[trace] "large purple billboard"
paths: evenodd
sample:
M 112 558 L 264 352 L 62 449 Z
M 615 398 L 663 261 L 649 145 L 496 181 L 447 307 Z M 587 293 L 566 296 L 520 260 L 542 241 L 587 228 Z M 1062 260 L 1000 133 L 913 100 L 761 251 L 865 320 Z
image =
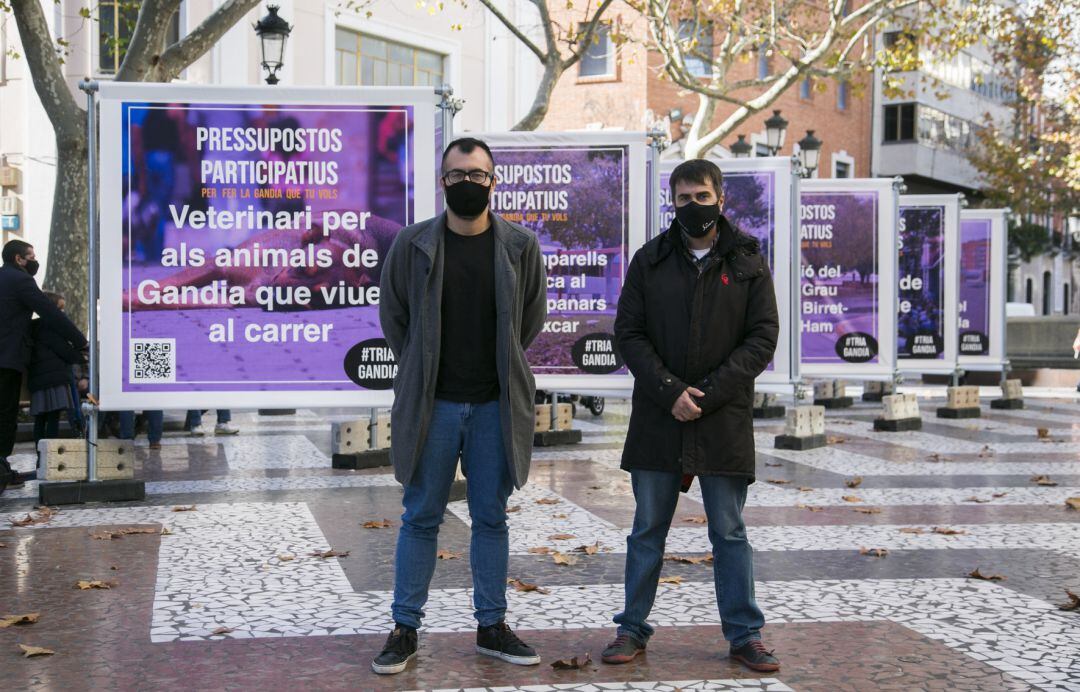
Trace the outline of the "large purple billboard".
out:
M 806 364 L 830 365 L 879 362 L 879 309 L 882 277 L 879 266 L 879 193 L 871 191 L 840 191 L 818 192 L 802 191 L 800 208 L 801 274 L 800 295 L 802 320 L 801 361 Z
M 945 248 L 945 207 L 936 205 L 921 206 L 901 206 L 898 222 L 899 247 L 898 268 L 899 303 L 898 308 L 898 359 L 942 359 L 945 352 L 945 299 L 946 265 L 944 260 Z
M 492 144 L 497 182 L 491 205 L 493 211 L 534 231 L 538 235 L 547 271 L 547 321 L 526 355 L 536 375 L 624 374 L 628 372 L 613 344 L 614 318 L 630 251 L 630 145 L 583 145 L 561 144 L 500 146 L 497 142 Z
M 156 401 L 193 404 L 263 405 L 271 392 L 302 405 L 362 404 L 365 390 L 385 400 L 397 367 L 379 328 L 379 283 L 382 263 L 399 229 L 433 208 L 434 109 L 420 108 L 402 90 L 401 100 L 369 105 L 343 103 L 333 96 L 324 101 L 291 103 L 285 89 L 283 101 L 273 105 L 190 99 L 164 103 L 150 98 L 103 101 L 103 179 L 114 166 L 115 177 L 103 183 L 103 313 L 103 345 L 110 362 L 103 367 L 103 392 L 133 404 Z M 423 137 L 416 137 L 418 115 L 426 125 Z M 416 180 L 424 179 L 421 201 Z
M 981 356 L 990 354 L 992 263 L 992 221 L 988 218 L 971 219 L 963 218 L 960 225 L 960 256 L 959 355 L 964 356 Z

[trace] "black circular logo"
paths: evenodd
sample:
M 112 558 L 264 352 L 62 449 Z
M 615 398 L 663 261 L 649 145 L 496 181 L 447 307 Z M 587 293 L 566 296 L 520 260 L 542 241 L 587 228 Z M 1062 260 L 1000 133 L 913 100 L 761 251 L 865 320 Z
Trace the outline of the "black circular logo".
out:
M 582 371 L 589 374 L 609 374 L 617 371 L 624 366 L 624 362 L 615 347 L 613 334 L 603 333 L 593 333 L 580 338 L 572 347 L 572 357 L 575 364 Z
M 962 355 L 987 355 L 989 352 L 989 341 L 987 335 L 981 332 L 969 331 L 960 333 L 959 352 Z
M 385 338 L 375 338 L 358 343 L 349 350 L 344 359 L 344 369 L 348 378 L 361 387 L 374 390 L 384 390 L 392 388 L 397 371 L 397 364 L 393 354 Z
M 846 362 L 857 363 L 864 363 L 870 361 L 878 355 L 878 343 L 872 335 L 862 332 L 853 332 L 842 335 L 837 341 L 835 348 L 837 355 Z
M 909 337 L 906 346 L 906 352 L 908 357 L 914 359 L 932 359 L 937 357 L 944 351 L 943 340 L 940 335 L 934 333 L 929 331 L 919 331 Z

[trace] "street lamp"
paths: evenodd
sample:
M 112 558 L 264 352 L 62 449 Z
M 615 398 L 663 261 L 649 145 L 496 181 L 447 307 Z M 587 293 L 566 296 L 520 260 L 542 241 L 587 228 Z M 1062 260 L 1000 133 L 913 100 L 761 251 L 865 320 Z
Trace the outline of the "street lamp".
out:
M 798 155 L 806 178 L 811 177 L 819 165 L 820 150 L 822 146 L 822 141 L 814 136 L 814 130 L 807 130 L 806 136 L 798 142 L 800 150 Z
M 745 141 L 745 135 L 738 135 L 738 141 L 731 145 L 730 150 L 735 158 L 749 158 L 753 149 L 752 145 Z
M 767 137 L 767 146 L 769 147 L 771 155 L 776 155 L 784 145 L 788 121 L 780 115 L 781 110 L 774 110 L 772 116 L 765 120 L 765 124 Z
M 268 14 L 258 21 L 253 27 L 261 42 L 262 60 L 262 66 L 269 73 L 266 79 L 267 84 L 274 85 L 279 82 L 276 73 L 283 65 L 283 59 L 286 40 L 290 34 L 292 27 L 282 18 L 278 15 L 279 5 L 267 5 Z

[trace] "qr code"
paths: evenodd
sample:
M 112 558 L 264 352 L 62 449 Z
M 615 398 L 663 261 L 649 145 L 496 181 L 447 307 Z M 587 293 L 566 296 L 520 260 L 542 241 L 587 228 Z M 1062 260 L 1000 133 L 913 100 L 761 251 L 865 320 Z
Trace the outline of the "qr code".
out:
M 175 339 L 131 339 L 130 344 L 130 354 L 129 365 L 131 383 L 170 383 L 175 382 L 176 360 L 176 348 Z

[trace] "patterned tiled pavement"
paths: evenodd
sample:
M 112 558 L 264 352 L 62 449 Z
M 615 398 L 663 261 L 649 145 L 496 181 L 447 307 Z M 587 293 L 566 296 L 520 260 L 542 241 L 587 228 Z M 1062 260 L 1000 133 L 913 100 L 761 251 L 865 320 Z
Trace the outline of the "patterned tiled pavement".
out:
M 38 622 L 0 628 L 0 689 L 329 689 L 730 690 L 1007 689 L 1080 690 L 1080 610 L 1061 610 L 1067 590 L 1080 594 L 1080 511 L 1068 509 L 1065 500 L 1080 496 L 1080 405 L 1070 399 L 1029 401 L 1025 411 L 984 411 L 983 419 L 954 421 L 927 417 L 922 432 L 874 433 L 875 406 L 866 404 L 828 414 L 829 448 L 803 452 L 774 450 L 777 421 L 758 421 L 758 482 L 751 486 L 745 517 L 755 552 L 758 599 L 768 618 L 764 637 L 784 663 L 779 674 L 757 675 L 726 659 L 708 564 L 669 561 L 663 573 L 682 582 L 661 585 L 652 621 L 659 629 L 644 660 L 616 668 L 595 662 L 612 632 L 611 618 L 621 605 L 625 538 L 634 513 L 627 474 L 617 468 L 629 409 L 613 400 L 602 419 L 580 412 L 581 445 L 536 450 L 531 483 L 511 498 L 511 576 L 541 589 L 509 592 L 510 622 L 545 658 L 540 667 L 519 668 L 474 655 L 468 569 L 469 515 L 464 503 L 450 504 L 439 547 L 458 555 L 437 565 L 418 663 L 397 678 L 378 678 L 367 667 L 385 638 L 401 492 L 388 470 L 331 470 L 329 423 L 350 415 L 302 410 L 288 418 L 236 413 L 240 435 L 231 438 L 167 436 L 160 452 L 138 443 L 138 475 L 148 482 L 146 502 L 63 507 L 46 521 L 22 528 L 10 523 L 34 513 L 35 484 L 0 495 L 0 617 L 39 612 Z M 667 548 L 672 555 L 698 557 L 710 550 L 697 485 L 681 499 Z M 594 659 L 578 670 L 556 670 L 550 663 L 588 654 Z M 25 469 L 34 463 L 29 444 L 18 446 L 15 465 Z M 25 659 L 18 644 L 46 647 L 56 654 Z M 576 564 L 560 565 L 537 547 L 573 555 Z M 78 590 L 78 580 L 110 581 L 111 589 Z M 310 554 L 328 548 L 350 554 L 324 560 Z M 150 531 L 107 537 L 122 526 Z M 391 528 L 362 528 L 365 522 L 384 519 Z M 1002 580 L 971 579 L 974 569 Z M 875 548 L 888 551 L 883 558 L 860 553 Z

